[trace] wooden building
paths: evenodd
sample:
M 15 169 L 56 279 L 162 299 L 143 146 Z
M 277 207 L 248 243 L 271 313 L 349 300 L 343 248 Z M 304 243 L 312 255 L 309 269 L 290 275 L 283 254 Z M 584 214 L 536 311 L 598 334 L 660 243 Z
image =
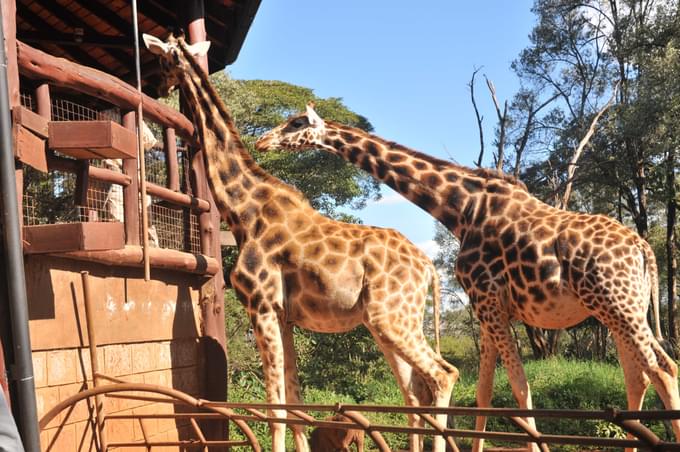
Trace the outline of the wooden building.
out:
M 159 69 L 156 58 L 141 45 L 142 97 L 136 89 L 132 9 L 130 0 L 1 0 L 2 8 L 17 195 L 21 225 L 30 337 L 38 418 L 64 398 L 92 385 L 92 364 L 88 347 L 88 333 L 95 330 L 98 344 L 96 356 L 100 373 L 111 380 L 157 384 L 212 400 L 225 400 L 227 359 L 224 320 L 220 219 L 209 192 L 200 150 L 194 142 L 192 121 L 157 98 L 155 90 Z M 212 73 L 235 61 L 259 5 L 259 0 L 138 0 L 138 31 L 165 38 L 172 30 L 183 29 L 190 42 L 210 39 L 212 46 L 204 64 Z M 90 410 L 84 404 L 55 418 L 40 434 L 41 449 L 57 451 L 97 450 Z M 105 425 L 108 442 L 142 436 L 168 441 L 182 437 L 189 427 L 173 419 L 157 419 L 142 433 L 135 422 L 125 419 Z M 147 199 L 142 200 L 138 168 L 136 108 L 142 101 Z M 109 414 L 161 410 L 157 403 L 108 403 Z M 7 329 L 0 328 L 12 388 L 12 338 Z M 86 320 L 82 272 L 87 272 L 93 313 L 91 326 Z M 147 248 L 141 229 L 142 207 L 148 211 Z M 145 251 L 150 267 L 150 280 L 144 278 Z M 0 306 L 0 317 L 8 314 Z

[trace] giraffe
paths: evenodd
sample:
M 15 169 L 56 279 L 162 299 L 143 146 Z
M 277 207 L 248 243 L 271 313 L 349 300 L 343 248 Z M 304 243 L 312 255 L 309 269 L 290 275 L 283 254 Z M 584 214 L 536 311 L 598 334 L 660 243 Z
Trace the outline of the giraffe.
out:
M 239 256 L 230 276 L 231 283 L 250 318 L 263 366 L 268 403 L 301 403 L 293 336 L 293 326 L 324 333 L 346 332 L 363 323 L 370 331 L 394 373 L 407 405 L 447 406 L 459 372 L 427 343 L 422 326 L 428 287 L 432 287 L 435 316 L 439 315 L 439 280 L 435 267 L 424 253 L 397 231 L 335 221 L 316 212 L 300 192 L 269 174 L 258 166 L 243 144 L 230 113 L 193 56 L 207 52 L 209 43 L 186 44 L 182 38 L 171 37 L 166 41 L 144 34 L 145 46 L 160 57 L 162 81 L 159 91 L 166 93 L 176 84 L 186 97 L 206 160 L 208 179 L 217 207 L 234 234 L 239 250 Z M 285 425 L 272 421 L 272 451 L 284 451 Z M 302 426 L 292 426 L 297 451 L 308 451 L 308 446 Z M 412 436 L 411 451 L 420 450 L 422 438 Z M 444 440 L 438 436 L 435 449 L 444 452 Z M 273 417 L 285 417 L 285 410 L 272 410 Z M 408 421 L 414 426 L 423 421 L 412 416 Z M 436 417 L 445 426 L 446 414 Z
M 321 119 L 310 103 L 305 112 L 292 118 L 263 135 L 256 144 L 258 150 L 283 149 L 292 150 L 319 149 L 338 155 L 368 172 L 432 215 L 450 230 L 461 244 L 454 274 L 469 297 L 481 329 L 480 371 L 476 396 L 478 407 L 490 407 L 495 364 L 499 354 L 507 371 L 514 396 L 521 408 L 532 408 L 531 394 L 516 345 L 510 333 L 510 321 L 519 320 L 536 327 L 554 329 L 571 327 L 592 315 L 608 327 L 614 337 L 624 374 L 629 410 L 640 410 L 650 379 L 668 409 L 679 410 L 677 366 L 662 348 L 658 309 L 658 277 L 655 257 L 649 244 L 633 231 L 608 217 L 559 210 L 530 195 L 522 182 L 494 170 L 468 168 L 426 155 L 360 130 Z M 645 319 L 650 301 L 656 318 L 654 335 Z M 476 421 L 476 430 L 485 430 L 486 418 L 479 416 Z M 680 437 L 680 420 L 672 420 L 675 437 Z M 484 441 L 476 439 L 472 449 L 481 451 Z

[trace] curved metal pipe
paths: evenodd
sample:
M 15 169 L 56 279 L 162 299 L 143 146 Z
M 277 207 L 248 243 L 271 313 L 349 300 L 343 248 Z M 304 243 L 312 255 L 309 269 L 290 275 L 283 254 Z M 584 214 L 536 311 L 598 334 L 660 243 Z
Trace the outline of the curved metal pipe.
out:
M 198 408 L 205 408 L 210 411 L 218 413 L 233 421 L 241 430 L 249 442 L 254 452 L 260 452 L 261 449 L 256 437 L 248 425 L 243 421 L 231 418 L 236 415 L 231 409 L 220 407 L 213 407 L 204 405 L 201 399 L 197 399 L 181 391 L 161 386 L 138 383 L 122 383 L 116 384 L 100 386 L 79 392 L 68 398 L 60 402 L 42 416 L 39 424 L 41 429 L 45 428 L 62 410 L 83 400 L 98 395 L 119 392 L 136 391 L 149 392 L 161 394 L 169 397 L 168 402 L 172 402 L 173 399 Z

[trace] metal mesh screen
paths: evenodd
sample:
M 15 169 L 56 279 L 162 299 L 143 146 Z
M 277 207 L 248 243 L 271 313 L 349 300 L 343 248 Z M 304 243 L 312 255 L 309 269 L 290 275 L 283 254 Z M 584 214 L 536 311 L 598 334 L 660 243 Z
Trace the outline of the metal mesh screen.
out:
M 148 206 L 149 224 L 148 228 L 149 232 L 149 242 L 150 246 L 173 249 L 183 251 L 199 254 L 201 250 L 199 229 L 197 216 L 188 209 L 182 208 L 169 207 L 166 203 L 159 199 L 154 197 L 149 197 L 152 201 Z
M 20 105 L 32 111 L 34 110 L 34 107 L 33 98 L 31 94 L 25 92 L 21 92 L 20 95 Z
M 75 196 L 76 176 L 72 173 L 57 171 L 52 171 L 46 174 L 24 166 L 24 186 L 23 203 L 24 225 L 54 224 L 59 223 L 98 221 L 122 221 L 122 194 L 121 187 L 94 180 L 90 181 L 85 205 L 76 205 Z M 117 191 L 120 191 L 120 213 L 117 212 L 113 202 Z
M 97 110 L 77 103 L 67 99 L 57 98 L 52 98 L 52 121 L 83 121 L 106 120 L 111 120 L 120 123 L 121 119 L 120 110 L 116 108 Z
M 155 184 L 163 186 L 166 186 L 167 182 L 167 172 L 166 159 L 163 147 L 155 146 L 144 153 L 145 157 L 146 180 Z

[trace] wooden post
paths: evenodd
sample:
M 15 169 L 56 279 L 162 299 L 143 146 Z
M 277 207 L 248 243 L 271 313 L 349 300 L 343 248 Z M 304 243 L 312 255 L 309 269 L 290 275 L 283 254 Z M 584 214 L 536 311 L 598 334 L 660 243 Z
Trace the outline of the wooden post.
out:
M 199 216 L 199 222 L 201 229 L 201 244 L 203 253 L 216 258 L 220 264 L 220 271 L 201 288 L 201 312 L 203 320 L 204 352 L 207 366 L 204 371 L 205 397 L 211 400 L 227 400 L 227 353 L 224 314 L 224 291 L 225 287 L 222 269 L 220 238 L 220 228 L 221 216 L 208 186 L 204 158 L 204 151 L 200 150 L 193 155 L 192 166 L 195 176 L 194 180 L 197 197 L 209 200 L 211 207 L 210 212 Z M 189 42 L 193 44 L 207 39 L 205 24 L 205 10 L 203 0 L 190 0 L 185 3 L 185 19 Z M 206 437 L 218 439 L 228 435 L 228 422 L 213 422 L 206 424 Z M 208 74 L 208 56 L 206 54 L 197 61 Z
M 83 290 L 83 297 L 85 309 L 89 350 L 92 376 L 93 382 L 93 387 L 99 386 L 101 382 L 97 354 L 97 344 L 94 322 L 94 314 L 92 304 L 89 280 L 89 272 L 82 270 L 81 275 Z M 100 443 L 100 450 L 107 451 L 107 437 L 105 427 L 105 412 L 104 401 L 105 397 L 102 393 L 95 396 L 95 408 L 96 422 Z
M 127 175 L 131 178 L 131 183 L 123 189 L 124 211 L 126 244 L 131 245 L 140 245 L 139 212 L 139 200 L 138 177 L 137 164 L 136 159 L 124 159 L 122 167 L 123 173 Z M 136 116 L 135 111 L 129 111 L 123 114 L 122 122 L 124 127 L 128 129 L 136 132 Z
M 164 146 L 164 151 L 166 160 L 167 180 L 167 188 L 174 191 L 180 191 L 179 178 L 179 171 L 177 151 L 175 129 L 166 127 L 163 134 Z

